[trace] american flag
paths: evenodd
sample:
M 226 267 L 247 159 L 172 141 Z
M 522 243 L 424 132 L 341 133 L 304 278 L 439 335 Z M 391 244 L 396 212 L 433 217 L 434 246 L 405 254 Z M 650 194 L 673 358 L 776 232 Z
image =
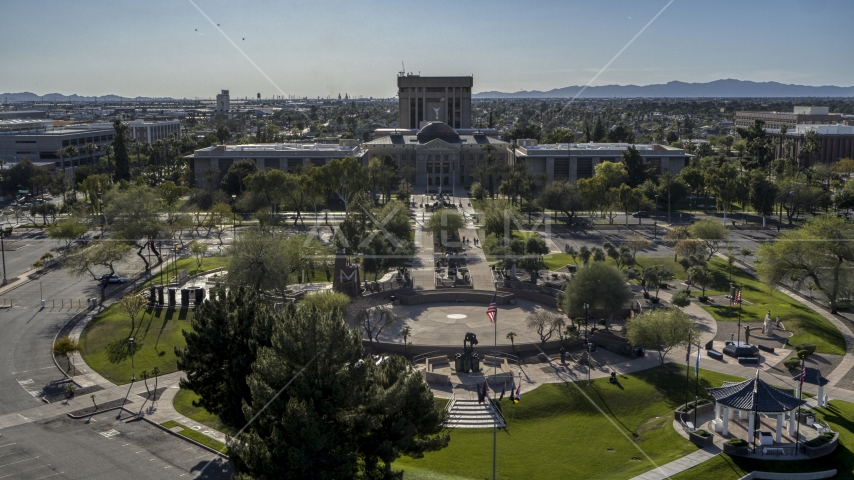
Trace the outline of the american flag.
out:
M 733 302 L 735 304 L 740 304 L 741 300 L 742 291 L 741 287 L 740 287 L 736 294 L 736 295 Z
M 802 391 L 804 381 L 806 376 L 806 371 L 805 366 L 802 370 L 801 374 L 799 376 L 799 387 Z
M 491 302 L 488 307 L 486 313 L 491 323 L 495 323 L 497 318 L 497 309 L 496 302 L 497 290 Z

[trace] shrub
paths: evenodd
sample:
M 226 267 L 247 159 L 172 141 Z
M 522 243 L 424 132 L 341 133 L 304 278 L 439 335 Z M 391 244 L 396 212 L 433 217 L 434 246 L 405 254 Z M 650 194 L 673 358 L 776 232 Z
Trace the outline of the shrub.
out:
M 746 440 L 738 438 L 733 438 L 726 442 L 726 444 L 732 446 L 737 447 L 741 447 L 746 446 L 749 444 Z
M 702 437 L 706 437 L 710 436 L 710 433 L 707 431 L 703 429 L 696 429 L 694 433 Z
M 708 296 L 702 295 L 698 297 L 698 300 L 701 302 L 707 302 L 708 300 Z
M 793 357 L 788 359 L 783 362 L 784 366 L 790 370 L 798 368 L 800 365 L 801 361 L 798 357 Z
M 666 283 L 659 283 L 659 285 L 658 285 L 660 289 L 668 289 L 669 287 L 670 286 Z
M 801 343 L 794 346 L 794 349 L 799 352 L 802 351 L 808 351 L 807 355 L 811 355 L 814 354 L 816 349 L 816 345 L 807 343 Z
M 689 293 L 684 291 L 685 290 L 680 290 L 680 291 L 672 295 L 671 300 L 672 304 L 678 307 L 687 307 L 690 303 L 690 297 Z
M 659 297 L 652 297 L 651 300 L 652 304 L 658 304 L 660 301 Z
M 802 360 L 807 358 L 810 354 L 811 353 L 807 350 L 798 350 L 797 353 L 797 357 Z
M 833 439 L 833 432 L 824 432 L 823 434 L 809 441 L 805 442 L 805 445 L 811 447 L 815 447 L 823 445 L 829 442 Z
M 643 298 L 645 299 L 649 299 L 650 297 L 649 293 L 648 292 L 644 292 L 643 294 Z

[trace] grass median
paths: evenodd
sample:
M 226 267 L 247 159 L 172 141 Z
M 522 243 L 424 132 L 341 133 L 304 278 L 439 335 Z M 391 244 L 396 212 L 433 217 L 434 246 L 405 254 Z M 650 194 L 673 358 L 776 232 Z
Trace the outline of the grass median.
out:
M 181 414 L 199 423 L 207 426 L 220 432 L 230 435 L 236 434 L 238 430 L 225 424 L 218 416 L 209 412 L 202 407 L 193 406 L 193 402 L 198 400 L 199 396 L 195 392 L 185 389 L 180 389 L 174 398 L 173 403 L 174 408 Z
M 513 405 L 506 397 L 501 407 L 507 422 L 507 429 L 498 431 L 497 448 L 497 472 L 500 478 L 527 478 L 550 479 L 577 478 L 631 478 L 654 468 L 647 455 L 659 466 L 698 450 L 695 446 L 678 434 L 672 426 L 674 409 L 685 402 L 686 382 L 683 369 L 672 365 L 619 376 L 620 386 L 610 384 L 607 379 L 595 380 L 589 388 L 585 382 L 543 385 L 526 394 L 523 387 L 521 402 Z M 428 453 L 421 459 L 402 458 L 395 462 L 394 469 L 405 469 L 407 478 L 424 479 L 474 479 L 492 476 L 492 429 L 452 429 L 450 446 L 440 451 Z M 738 381 L 742 379 L 701 369 L 700 392 L 706 387 L 720 386 L 723 381 Z M 694 377 L 692 373 L 689 388 L 693 396 Z
M 159 425 L 171 430 L 175 427 L 180 427 L 183 429 L 175 431 L 180 435 L 206 446 L 221 453 L 226 453 L 228 447 L 223 443 L 218 441 L 199 432 L 186 427 L 178 422 L 170 420 Z

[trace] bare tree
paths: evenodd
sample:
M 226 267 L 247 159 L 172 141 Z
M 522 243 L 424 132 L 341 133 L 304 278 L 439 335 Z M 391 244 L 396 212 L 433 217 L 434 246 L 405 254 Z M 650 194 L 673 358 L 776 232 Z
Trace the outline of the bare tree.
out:
M 365 297 L 354 299 L 348 306 L 348 320 L 352 329 L 358 328 L 362 329 L 372 345 L 375 340 L 377 340 L 384 330 L 400 320 L 400 315 L 391 304 L 385 303 L 384 299 Z
M 543 348 L 546 342 L 553 336 L 556 331 L 560 332 L 565 324 L 565 320 L 563 316 L 557 313 L 538 308 L 534 313 L 528 315 L 525 321 L 525 325 L 528 329 L 537 333 L 540 337 Z

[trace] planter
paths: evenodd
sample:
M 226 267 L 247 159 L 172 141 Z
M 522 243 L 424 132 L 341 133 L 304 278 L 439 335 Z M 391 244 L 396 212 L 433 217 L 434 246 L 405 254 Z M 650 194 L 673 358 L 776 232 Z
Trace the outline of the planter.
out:
M 748 446 L 734 446 L 724 443 L 723 448 L 723 453 L 730 455 L 743 456 L 749 455 Z
M 694 408 L 683 412 L 678 409 L 674 411 L 674 420 L 679 421 L 681 420 L 693 422 L 694 416 Z M 699 416 L 714 410 L 715 404 L 707 400 L 706 403 L 701 403 L 700 404 L 697 410 L 697 416 Z M 699 400 L 702 402 L 703 399 Z
M 691 432 L 689 435 L 689 440 L 693 443 L 700 448 L 705 448 L 705 447 L 713 445 L 713 435 L 703 436 L 699 435 L 695 433 Z
M 828 442 L 820 446 L 812 447 L 805 445 L 803 446 L 805 454 L 811 458 L 816 458 L 827 455 L 831 453 L 835 450 L 838 445 L 839 434 L 835 432 L 833 438 Z

